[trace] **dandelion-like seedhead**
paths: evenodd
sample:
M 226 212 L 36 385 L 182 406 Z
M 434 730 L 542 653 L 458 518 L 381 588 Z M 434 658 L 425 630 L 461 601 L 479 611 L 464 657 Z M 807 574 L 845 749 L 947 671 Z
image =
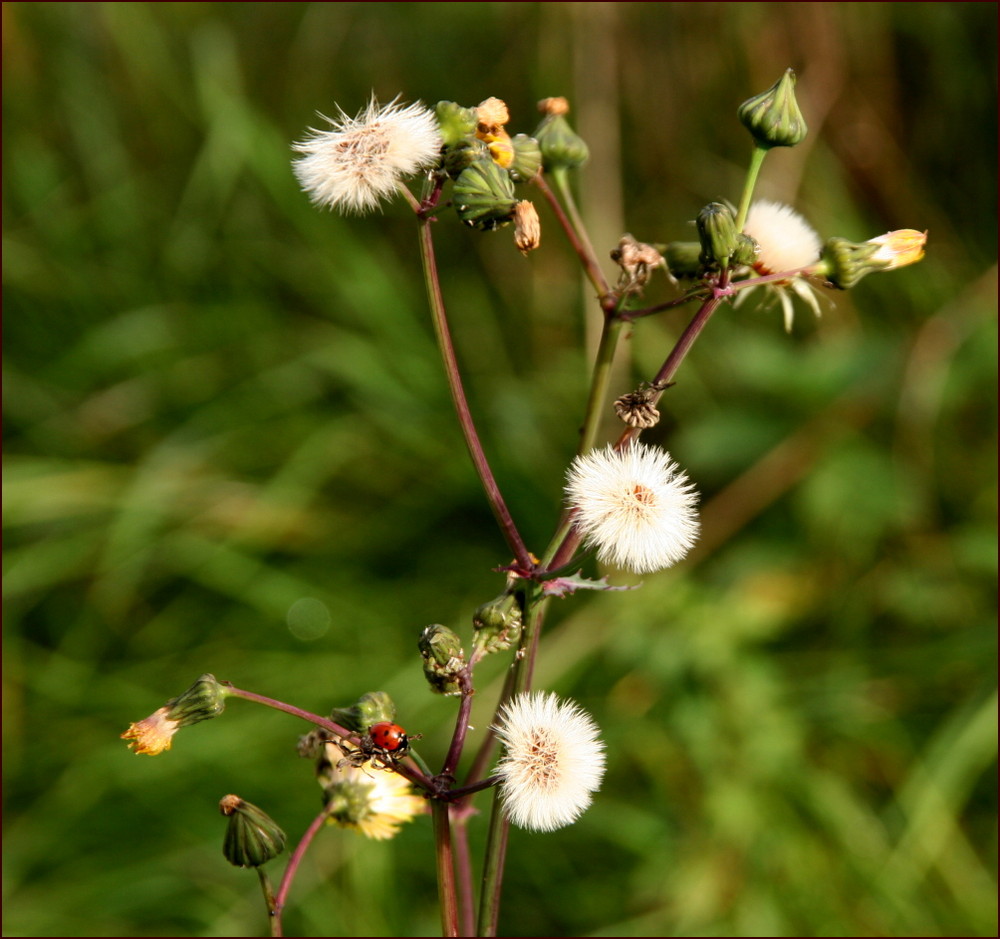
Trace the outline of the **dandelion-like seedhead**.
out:
M 693 486 L 664 450 L 642 444 L 632 444 L 617 451 L 611 446 L 576 457 L 569 470 L 566 490 L 570 506 L 576 510 L 576 524 L 590 545 L 597 547 L 599 560 L 640 573 L 650 572 L 669 567 L 683 558 L 696 542 L 700 527 L 696 511 L 698 496 Z
M 769 201 L 760 201 L 752 204 L 747 214 L 743 230 L 758 243 L 760 250 L 754 265 L 759 274 L 772 274 L 795 270 L 815 264 L 819 258 L 822 246 L 819 236 L 799 213 L 790 207 L 781 203 Z
M 506 751 L 496 770 L 501 779 L 500 790 L 504 812 L 516 826 L 533 831 L 552 831 L 574 822 L 591 803 L 591 794 L 599 789 L 605 769 L 605 755 L 598 728 L 589 715 L 573 702 L 560 702 L 556 694 L 520 693 L 501 709 L 499 723 L 493 728 Z
M 761 201 L 751 204 L 744 227 L 744 233 L 750 235 L 758 244 L 759 252 L 753 266 L 757 273 L 764 275 L 780 273 L 810 267 L 817 264 L 822 248 L 819 236 L 798 212 L 783 203 Z M 820 307 L 812 284 L 802 276 L 766 286 L 767 292 L 777 299 L 782 308 L 785 328 L 790 333 L 795 313 L 789 290 L 810 307 L 816 316 L 820 316 Z M 736 302 L 742 302 L 751 291 L 742 291 Z
M 314 203 L 347 212 L 363 213 L 376 207 L 381 200 L 392 195 L 401 180 L 434 163 L 438 159 L 441 143 L 439 128 L 434 113 L 419 103 L 402 106 L 395 101 L 380 107 L 374 96 L 365 110 L 353 119 L 341 110 L 338 119 L 325 118 L 331 125 L 331 130 L 310 129 L 310 136 L 292 147 L 303 156 L 293 162 L 293 168 L 302 188 Z

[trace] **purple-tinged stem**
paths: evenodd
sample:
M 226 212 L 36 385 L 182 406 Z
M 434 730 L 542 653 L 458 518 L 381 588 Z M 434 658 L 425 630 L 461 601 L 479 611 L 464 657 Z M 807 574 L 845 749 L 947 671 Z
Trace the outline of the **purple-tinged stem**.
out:
M 439 801 L 433 801 L 432 808 L 436 849 L 437 875 L 439 899 L 441 909 L 442 937 L 458 937 L 458 907 L 455 881 L 449 805 Z
M 462 752 L 469 725 L 469 719 L 471 714 L 474 691 L 470 671 L 466 669 L 459 675 L 459 682 L 461 690 L 461 699 L 454 732 L 451 744 L 441 771 L 441 775 L 453 778 Z
M 602 300 L 612 291 L 601 270 L 592 247 L 577 231 L 561 204 L 545 179 L 544 173 L 540 172 L 532 181 L 540 190 L 552 209 L 566 236 L 580 260 L 588 279 Z
M 253 692 L 236 688 L 227 682 L 220 682 L 227 690 L 228 694 L 271 707 L 307 721 L 340 737 L 358 743 L 361 735 L 330 720 L 297 707 Z M 436 788 L 428 776 L 416 769 L 401 763 L 395 763 L 393 769 L 414 784 L 430 793 L 434 793 Z
M 469 846 L 467 818 L 455 819 L 453 833 L 459 904 L 459 915 L 462 937 L 472 937 L 475 929 L 475 918 L 471 854 Z
M 422 219 L 420 223 L 420 248 L 432 316 L 454 405 L 467 447 L 497 522 L 515 558 L 517 565 L 526 571 L 532 569 L 534 563 L 513 521 L 485 455 L 475 427 L 462 382 L 447 320 L 434 251 L 430 220 Z
M 312 821 L 293 851 L 281 881 L 278 892 L 274 899 L 273 916 L 278 931 L 272 935 L 282 936 L 281 917 L 291 886 L 302 859 L 327 818 L 327 809 L 325 807 Z

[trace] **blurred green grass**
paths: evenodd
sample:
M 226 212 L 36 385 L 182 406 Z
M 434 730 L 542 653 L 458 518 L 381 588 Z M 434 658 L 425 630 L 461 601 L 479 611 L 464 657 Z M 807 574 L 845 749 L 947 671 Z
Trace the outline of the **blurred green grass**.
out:
M 425 694 L 415 653 L 416 635 L 430 621 L 467 630 L 471 611 L 503 586 L 491 569 L 506 560 L 455 428 L 425 309 L 413 234 L 401 204 L 353 221 L 312 210 L 289 173 L 289 146 L 322 111 L 360 108 L 370 94 L 473 103 L 495 93 L 510 103 L 516 131 L 531 131 L 537 98 L 567 93 L 594 157 L 581 176 L 581 199 L 603 255 L 625 229 L 649 242 L 689 237 L 688 221 L 707 200 L 736 197 L 748 146 L 733 109 L 793 65 L 811 132 L 806 145 L 770 158 L 761 193 L 796 203 L 822 233 L 861 239 L 898 227 L 930 228 L 930 253 L 921 265 L 867 281 L 784 336 L 778 311 L 749 306 L 714 320 L 668 395 L 659 437 L 698 483 L 704 497 L 704 543 L 691 561 L 629 593 L 567 600 L 554 609 L 537 680 L 582 702 L 601 724 L 610 754 L 607 784 L 581 823 L 548 836 L 513 834 L 501 931 L 510 935 L 995 935 L 996 813 L 996 57 L 994 4 L 13 3 L 4 5 L 4 799 L 4 935 L 242 935 L 265 929 L 253 878 L 224 864 L 216 800 L 231 790 L 269 809 L 295 838 L 320 805 L 289 719 L 234 703 L 224 718 L 181 734 L 173 751 L 153 761 L 129 755 L 117 734 L 206 671 L 321 713 L 376 687 L 391 692 L 432 760 L 444 753 L 454 704 Z M 547 215 L 543 249 L 526 263 L 503 235 L 477 236 L 442 212 L 437 239 L 460 352 L 489 455 L 531 546 L 546 541 L 581 410 L 587 363 L 578 346 L 596 312 Z M 387 847 L 329 831 L 305 864 L 287 917 L 290 935 L 433 935 L 437 929 L 429 827 L 418 821 Z M 636 328 L 629 383 L 653 372 L 685 318 L 678 312 Z M 305 597 L 326 605 L 330 630 L 306 640 L 288 628 L 289 609 Z M 501 666 L 488 662 L 474 724 L 485 728 Z

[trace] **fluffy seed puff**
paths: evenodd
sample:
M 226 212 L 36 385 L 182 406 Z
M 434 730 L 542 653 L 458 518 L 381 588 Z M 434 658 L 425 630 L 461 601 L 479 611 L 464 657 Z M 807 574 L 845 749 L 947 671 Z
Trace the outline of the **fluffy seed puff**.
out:
M 599 738 L 599 730 L 589 715 L 573 702 L 560 702 L 556 694 L 520 693 L 501 709 L 499 723 L 493 728 L 506 751 L 495 772 L 501 777 L 500 790 L 504 812 L 513 824 L 528 830 L 552 831 L 574 822 L 591 803 L 591 794 L 599 789 L 605 769 L 604 747 Z
M 576 457 L 569 470 L 566 488 L 569 505 L 576 510 L 575 522 L 588 544 L 597 548 L 598 560 L 639 573 L 646 573 L 670 567 L 684 557 L 696 542 L 700 527 L 696 509 L 698 496 L 693 486 L 664 450 L 642 444 L 632 444 L 617 451 L 611 446 Z
M 309 137 L 293 145 L 293 149 L 304 156 L 293 162 L 293 168 L 301 186 L 315 204 L 346 212 L 363 213 L 376 207 L 382 199 L 390 197 L 396 190 L 400 181 L 431 165 L 438 159 L 441 142 L 437 121 L 432 111 L 420 104 L 401 105 L 395 100 L 382 108 L 373 96 L 365 110 L 353 119 L 341 110 L 338 119 L 326 118 L 332 129 L 324 131 L 311 129 Z
M 753 203 L 749 209 L 743 231 L 756 241 L 760 250 L 753 266 L 757 273 L 764 275 L 795 271 L 815 266 L 819 260 L 822 244 L 819 236 L 798 212 L 784 204 L 764 200 Z M 781 303 L 786 331 L 791 331 L 794 314 L 791 298 L 785 288 L 790 290 L 811 308 L 816 315 L 820 315 L 819 305 L 811 284 L 802 277 L 794 277 L 780 283 L 768 285 L 767 289 Z M 737 302 L 741 302 L 750 291 L 741 291 Z

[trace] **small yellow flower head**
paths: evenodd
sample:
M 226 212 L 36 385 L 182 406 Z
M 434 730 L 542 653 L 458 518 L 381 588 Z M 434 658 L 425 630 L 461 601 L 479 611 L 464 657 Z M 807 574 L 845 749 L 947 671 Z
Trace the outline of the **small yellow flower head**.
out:
M 165 706 L 160 708 L 148 717 L 136 723 L 132 723 L 127 731 L 120 736 L 130 741 L 128 745 L 136 754 L 157 755 L 171 748 L 173 736 L 180 727 L 179 721 L 168 719 L 169 709 Z
M 404 777 L 394 772 L 368 773 L 364 767 L 355 767 L 344 761 L 342 751 L 333 743 L 327 743 L 325 757 L 321 758 L 318 768 L 318 779 L 324 789 L 328 812 L 328 823 L 356 831 L 373 840 L 384 840 L 394 837 L 402 824 L 425 812 L 425 801 L 417 795 Z
M 915 263 L 922 259 L 927 238 L 926 232 L 911 230 L 897 230 L 861 243 L 854 243 L 839 237 L 830 238 L 824 246 L 820 272 L 826 275 L 830 284 L 841 289 L 851 289 L 867 274 L 892 270 Z
M 868 243 L 881 246 L 870 259 L 889 262 L 886 271 L 906 266 L 920 261 L 924 256 L 924 249 L 927 239 L 927 232 L 905 229 L 893 231 L 877 237 L 869 239 Z
M 482 102 L 476 109 L 478 120 L 476 136 L 485 143 L 494 161 L 505 170 L 514 163 L 515 151 L 510 137 L 503 125 L 509 121 L 509 113 L 506 104 L 498 98 L 492 97 Z
M 130 741 L 129 746 L 137 754 L 155 755 L 170 749 L 173 736 L 180 728 L 216 717 L 224 711 L 227 691 L 211 674 L 205 673 L 184 692 L 167 703 L 142 721 L 131 724 L 129 728 L 121 737 Z
M 498 125 L 503 125 L 509 122 L 509 111 L 507 105 L 500 98 L 490 97 L 479 104 L 476 109 L 478 118 L 480 124 L 495 131 Z
M 365 213 L 395 193 L 402 179 L 436 163 L 439 158 L 441 136 L 434 113 L 421 104 L 401 105 L 394 101 L 383 107 L 373 97 L 364 111 L 352 118 L 341 110 L 338 119 L 324 118 L 331 126 L 330 130 L 322 131 L 311 129 L 309 137 L 293 145 L 293 149 L 303 156 L 292 164 L 301 186 L 315 204 L 346 212 Z
M 526 255 L 530 251 L 537 249 L 540 243 L 540 219 L 536 210 L 531 202 L 527 200 L 517 202 L 514 212 L 515 232 L 515 243 L 522 254 Z

